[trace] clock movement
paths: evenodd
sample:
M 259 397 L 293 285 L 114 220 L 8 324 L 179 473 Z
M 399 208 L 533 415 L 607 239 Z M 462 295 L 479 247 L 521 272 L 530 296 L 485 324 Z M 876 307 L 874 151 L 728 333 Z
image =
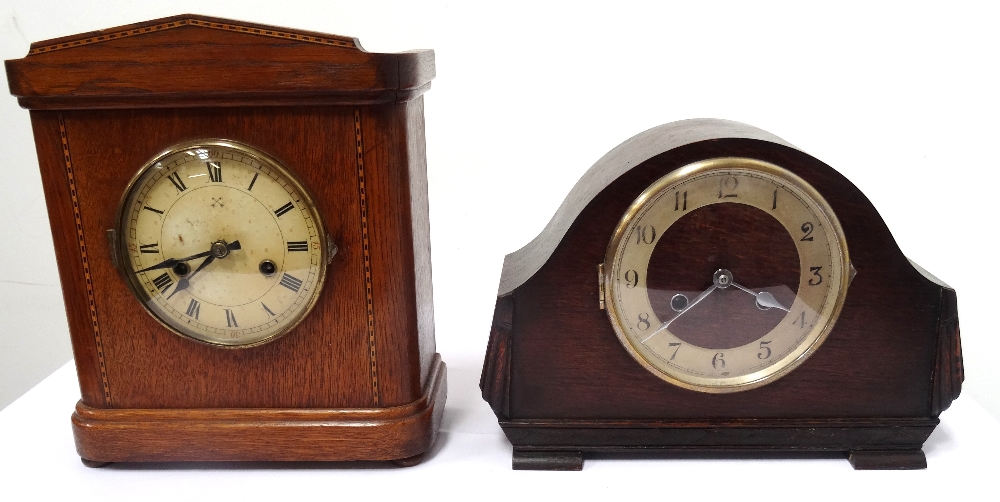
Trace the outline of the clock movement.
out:
M 845 454 L 856 469 L 906 469 L 927 467 L 921 447 L 939 421 L 938 417 L 960 393 L 963 373 L 955 291 L 903 256 L 875 208 L 855 186 L 832 168 L 766 131 L 730 121 L 699 119 L 666 124 L 636 135 L 604 156 L 581 178 L 539 237 L 505 259 L 480 387 L 512 445 L 514 469 L 581 469 L 586 452 L 659 452 L 669 455 Z
M 30 112 L 82 395 L 72 419 L 77 450 L 87 465 L 135 461 L 271 460 L 284 461 L 391 460 L 405 466 L 418 462 L 435 440 L 446 397 L 446 368 L 435 350 L 422 97 L 435 73 L 432 50 L 380 55 L 364 51 L 356 39 L 199 16 L 184 15 L 32 44 L 27 57 L 5 62 L 11 91 Z

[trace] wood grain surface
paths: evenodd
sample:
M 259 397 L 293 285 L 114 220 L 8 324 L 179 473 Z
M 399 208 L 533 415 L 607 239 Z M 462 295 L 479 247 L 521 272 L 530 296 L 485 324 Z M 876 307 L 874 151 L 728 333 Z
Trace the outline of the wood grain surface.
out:
M 430 448 L 438 432 L 446 398 L 446 366 L 436 357 L 426 391 L 417 401 L 398 407 L 358 409 L 253 408 L 233 409 L 100 409 L 78 404 L 72 419 L 77 449 L 84 460 L 99 464 L 111 462 L 184 461 L 304 461 L 405 460 L 418 456 Z
M 872 203 L 848 180 L 822 162 L 786 144 L 743 137 L 726 137 L 728 131 L 720 129 L 720 137 L 671 147 L 630 168 L 614 179 L 590 176 L 601 187 L 574 187 L 574 192 L 593 193 L 548 256 L 544 246 L 528 246 L 517 253 L 517 261 L 526 264 L 542 261 L 533 275 L 498 301 L 481 383 L 484 398 L 491 404 L 513 445 L 542 448 L 553 429 L 564 425 L 565 449 L 610 449 L 642 446 L 681 447 L 693 427 L 723 439 L 710 447 L 806 447 L 808 434 L 791 434 L 787 424 L 745 435 L 719 435 L 717 426 L 736 420 L 810 420 L 815 426 L 843 429 L 820 447 L 847 452 L 862 444 L 883 444 L 918 449 L 935 424 L 937 415 L 960 393 L 962 374 L 954 291 L 924 275 L 903 256 Z M 823 345 L 794 371 L 763 387 L 737 393 L 711 394 L 682 389 L 656 377 L 633 360 L 619 342 L 604 310 L 598 308 L 599 289 L 596 270 L 603 261 L 610 238 L 624 211 L 646 187 L 668 172 L 693 162 L 717 157 L 748 157 L 780 165 L 812 184 L 827 200 L 843 225 L 855 274 L 839 319 Z M 655 251 L 683 263 L 700 263 L 707 255 L 697 238 L 684 238 L 685 246 Z M 738 242 L 738 248 L 756 257 L 781 248 L 781 242 Z M 922 420 L 911 434 L 885 420 Z M 611 433 L 609 423 L 635 434 L 634 443 L 622 443 L 622 430 Z M 783 277 L 779 266 L 746 272 Z M 558 229 L 551 225 L 532 243 L 548 241 Z M 681 280 L 689 271 L 682 267 L 668 271 L 672 280 Z M 739 312 L 733 312 L 732 324 L 746 325 Z M 505 275 L 520 276 L 519 270 L 505 268 Z M 715 228 L 710 218 L 698 228 Z M 650 421 L 670 421 L 671 425 L 650 425 Z M 501 289 L 514 279 L 501 278 Z M 550 424 L 543 429 L 531 424 L 540 422 Z
M 433 51 L 381 54 L 364 52 L 353 38 L 185 15 L 32 44 L 28 57 L 6 62 L 10 89 L 30 111 L 82 393 L 75 430 L 81 455 L 92 461 L 197 459 L 415 459 L 433 442 L 445 396 L 445 373 L 434 343 L 429 226 L 422 96 L 434 74 Z M 327 270 L 328 278 L 313 310 L 293 331 L 273 342 L 246 349 L 222 349 L 186 340 L 161 326 L 131 294 L 113 261 L 106 232 L 116 226 L 116 211 L 131 178 L 150 159 L 177 143 L 207 139 L 227 139 L 249 144 L 279 160 L 310 192 L 338 250 Z M 240 447 L 240 443 L 256 426 L 271 431 Z M 413 407 L 411 415 L 397 417 L 399 407 Z M 331 410 L 355 410 L 349 419 Z M 297 445 L 282 454 L 280 444 Z M 371 419 L 359 430 L 355 421 Z
M 427 90 L 435 74 L 433 50 L 389 54 L 367 53 L 355 39 L 201 16 L 182 15 L 91 33 L 34 43 L 27 58 L 5 61 L 11 91 L 23 107 L 33 109 L 112 108 L 195 106 L 238 106 L 332 104 L 366 104 L 400 102 L 412 99 Z

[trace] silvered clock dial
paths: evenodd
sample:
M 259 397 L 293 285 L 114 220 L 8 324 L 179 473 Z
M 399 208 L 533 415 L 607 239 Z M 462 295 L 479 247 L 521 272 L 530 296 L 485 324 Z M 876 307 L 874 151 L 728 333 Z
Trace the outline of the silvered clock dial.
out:
M 272 157 L 249 146 L 228 140 L 205 140 L 177 145 L 154 157 L 138 171 L 125 192 L 119 210 L 117 231 L 118 254 L 129 287 L 153 317 L 176 333 L 191 339 L 221 347 L 250 347 L 271 341 L 293 329 L 311 309 L 322 290 L 329 252 L 325 230 L 312 198 L 291 172 Z

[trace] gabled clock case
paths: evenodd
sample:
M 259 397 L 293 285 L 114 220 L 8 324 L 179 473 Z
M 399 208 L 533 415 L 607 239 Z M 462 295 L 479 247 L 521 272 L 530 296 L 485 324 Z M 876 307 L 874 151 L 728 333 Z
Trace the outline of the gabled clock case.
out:
M 446 367 L 435 351 L 422 97 L 435 73 L 432 50 L 380 55 L 362 50 L 356 39 L 199 16 L 184 15 L 32 44 L 27 57 L 5 62 L 11 91 L 30 112 L 82 395 L 72 419 L 78 452 L 89 465 L 121 461 L 253 460 L 414 460 L 431 446 L 438 430 L 446 396 Z M 230 351 L 196 343 L 169 332 L 141 308 L 114 266 L 105 231 L 115 227 L 115 211 L 129 180 L 146 161 L 173 144 L 204 138 L 225 138 L 249 144 L 281 160 L 312 192 L 328 231 L 339 250 L 329 266 L 326 284 L 314 309 L 295 330 L 270 344 Z

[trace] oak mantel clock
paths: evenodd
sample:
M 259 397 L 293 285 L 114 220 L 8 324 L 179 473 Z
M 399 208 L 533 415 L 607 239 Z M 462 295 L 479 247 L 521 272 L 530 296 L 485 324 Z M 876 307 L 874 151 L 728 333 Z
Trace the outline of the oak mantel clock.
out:
M 657 451 L 674 454 L 844 453 L 857 469 L 902 469 L 927 467 L 921 447 L 938 422 L 938 417 L 960 393 L 963 374 L 955 291 L 904 257 L 875 208 L 857 188 L 835 170 L 767 132 L 736 122 L 700 119 L 666 124 L 639 134 L 609 152 L 582 177 L 542 233 L 524 248 L 506 257 L 480 386 L 513 447 L 514 469 L 581 469 L 585 452 Z
M 5 62 L 11 91 L 30 112 L 82 394 L 72 419 L 78 452 L 88 465 L 125 461 L 252 460 L 392 460 L 405 465 L 416 462 L 435 440 L 446 397 L 446 372 L 434 342 L 422 97 L 435 73 L 433 51 L 380 54 L 365 52 L 355 39 L 199 16 L 184 15 L 32 44 L 27 57 Z

